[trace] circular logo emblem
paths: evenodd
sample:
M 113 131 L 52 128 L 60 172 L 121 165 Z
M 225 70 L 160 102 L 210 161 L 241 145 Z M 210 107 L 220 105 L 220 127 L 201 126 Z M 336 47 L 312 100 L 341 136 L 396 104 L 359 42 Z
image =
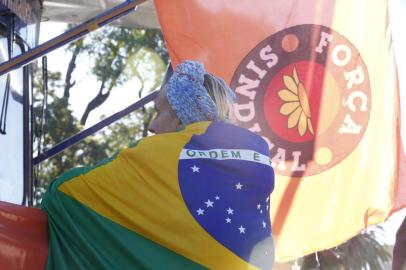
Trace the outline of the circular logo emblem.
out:
M 234 112 L 237 119 L 241 125 L 262 136 L 268 143 L 274 168 L 277 174 L 297 177 L 314 175 L 327 170 L 347 157 L 356 147 L 362 138 L 368 123 L 371 107 L 370 85 L 367 68 L 358 50 L 343 36 L 328 27 L 317 25 L 298 25 L 275 33 L 258 44 L 242 61 L 235 72 L 231 84 L 237 96 Z

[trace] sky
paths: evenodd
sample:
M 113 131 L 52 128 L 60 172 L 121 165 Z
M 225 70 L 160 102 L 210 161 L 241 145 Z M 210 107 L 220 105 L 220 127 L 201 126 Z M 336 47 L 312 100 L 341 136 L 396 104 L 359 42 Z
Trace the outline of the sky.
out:
M 390 10 L 392 30 L 401 88 L 401 107 L 403 110 L 402 137 L 404 142 L 406 142 L 406 49 L 406 36 L 404 33 L 404 27 L 406 24 L 406 0 L 390 0 Z M 80 118 L 88 102 L 97 94 L 100 84 L 95 77 L 89 75 L 90 64 L 90 60 L 85 57 L 80 57 L 74 75 L 76 79 L 76 86 L 71 90 L 70 107 L 77 118 Z M 139 86 L 137 80 L 132 80 L 112 92 L 110 96 L 105 103 L 91 113 L 85 127 L 89 127 L 98 122 L 103 115 L 108 116 L 134 103 L 138 98 L 137 90 Z M 48 69 L 54 71 L 61 71 L 64 75 L 70 58 L 63 48 L 48 54 Z M 392 215 L 384 225 L 387 235 L 382 241 L 389 244 L 394 244 L 396 231 L 406 214 L 406 209 Z M 48 40 L 62 33 L 66 28 L 66 24 L 62 23 L 49 22 L 41 23 L 40 39 L 40 43 Z
M 90 60 L 86 57 L 82 56 L 77 59 L 77 66 L 73 74 L 76 84 L 71 90 L 70 103 L 70 107 L 73 111 L 74 116 L 79 119 L 80 119 L 89 101 L 97 95 L 100 85 L 100 84 L 95 77 L 90 75 Z M 139 84 L 137 80 L 130 80 L 120 87 L 112 91 L 107 101 L 95 110 L 91 112 L 87 121 L 85 127 L 90 127 L 98 122 L 102 116 L 109 116 L 116 112 L 121 110 L 139 100 L 137 91 Z M 51 71 L 59 71 L 63 74 L 65 74 L 70 60 L 70 55 L 65 52 L 65 46 L 48 54 L 48 69 Z M 62 33 L 68 26 L 64 23 L 56 23 L 49 22 L 41 24 L 40 37 L 40 43 L 44 42 Z

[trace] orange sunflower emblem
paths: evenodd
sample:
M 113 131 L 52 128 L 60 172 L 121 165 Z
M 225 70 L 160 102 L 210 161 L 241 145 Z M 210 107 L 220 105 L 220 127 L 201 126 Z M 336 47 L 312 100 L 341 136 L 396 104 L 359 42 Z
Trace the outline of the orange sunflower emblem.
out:
M 302 136 L 308 131 L 314 136 L 314 132 L 312 122 L 310 106 L 305 87 L 298 77 L 296 67 L 294 67 L 292 76 L 286 75 L 283 76 L 283 80 L 285 88 L 279 91 L 278 94 L 283 102 L 279 112 L 283 115 L 288 116 L 288 128 L 297 128 L 299 135 Z

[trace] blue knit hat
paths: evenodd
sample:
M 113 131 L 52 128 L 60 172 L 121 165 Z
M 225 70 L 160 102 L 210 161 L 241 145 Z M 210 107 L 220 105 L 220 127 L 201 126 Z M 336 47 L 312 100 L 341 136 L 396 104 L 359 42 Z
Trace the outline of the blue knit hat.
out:
M 204 86 L 204 75 L 208 74 L 204 68 L 202 63 L 194 61 L 185 61 L 177 65 L 175 71 L 166 84 L 167 96 L 169 103 L 179 119 L 180 119 L 183 125 L 187 125 L 191 123 L 202 121 L 213 121 L 218 119 L 218 109 Z

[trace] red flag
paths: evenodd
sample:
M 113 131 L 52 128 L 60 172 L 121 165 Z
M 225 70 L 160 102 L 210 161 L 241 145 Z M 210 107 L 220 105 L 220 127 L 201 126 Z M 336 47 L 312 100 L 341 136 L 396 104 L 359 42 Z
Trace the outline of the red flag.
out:
M 239 124 L 263 136 L 268 142 L 276 174 L 276 185 L 271 202 L 271 213 L 273 220 L 273 231 L 276 238 L 276 255 L 278 261 L 287 261 L 316 251 L 333 247 L 347 240 L 369 225 L 382 222 L 394 211 L 406 205 L 406 159 L 401 145 L 399 93 L 388 22 L 387 1 L 313 0 L 292 0 L 280 1 L 258 0 L 252 1 L 232 0 L 155 0 L 158 15 L 173 64 L 186 59 L 203 61 L 208 70 L 228 81 L 236 93 L 237 99 L 234 110 Z

